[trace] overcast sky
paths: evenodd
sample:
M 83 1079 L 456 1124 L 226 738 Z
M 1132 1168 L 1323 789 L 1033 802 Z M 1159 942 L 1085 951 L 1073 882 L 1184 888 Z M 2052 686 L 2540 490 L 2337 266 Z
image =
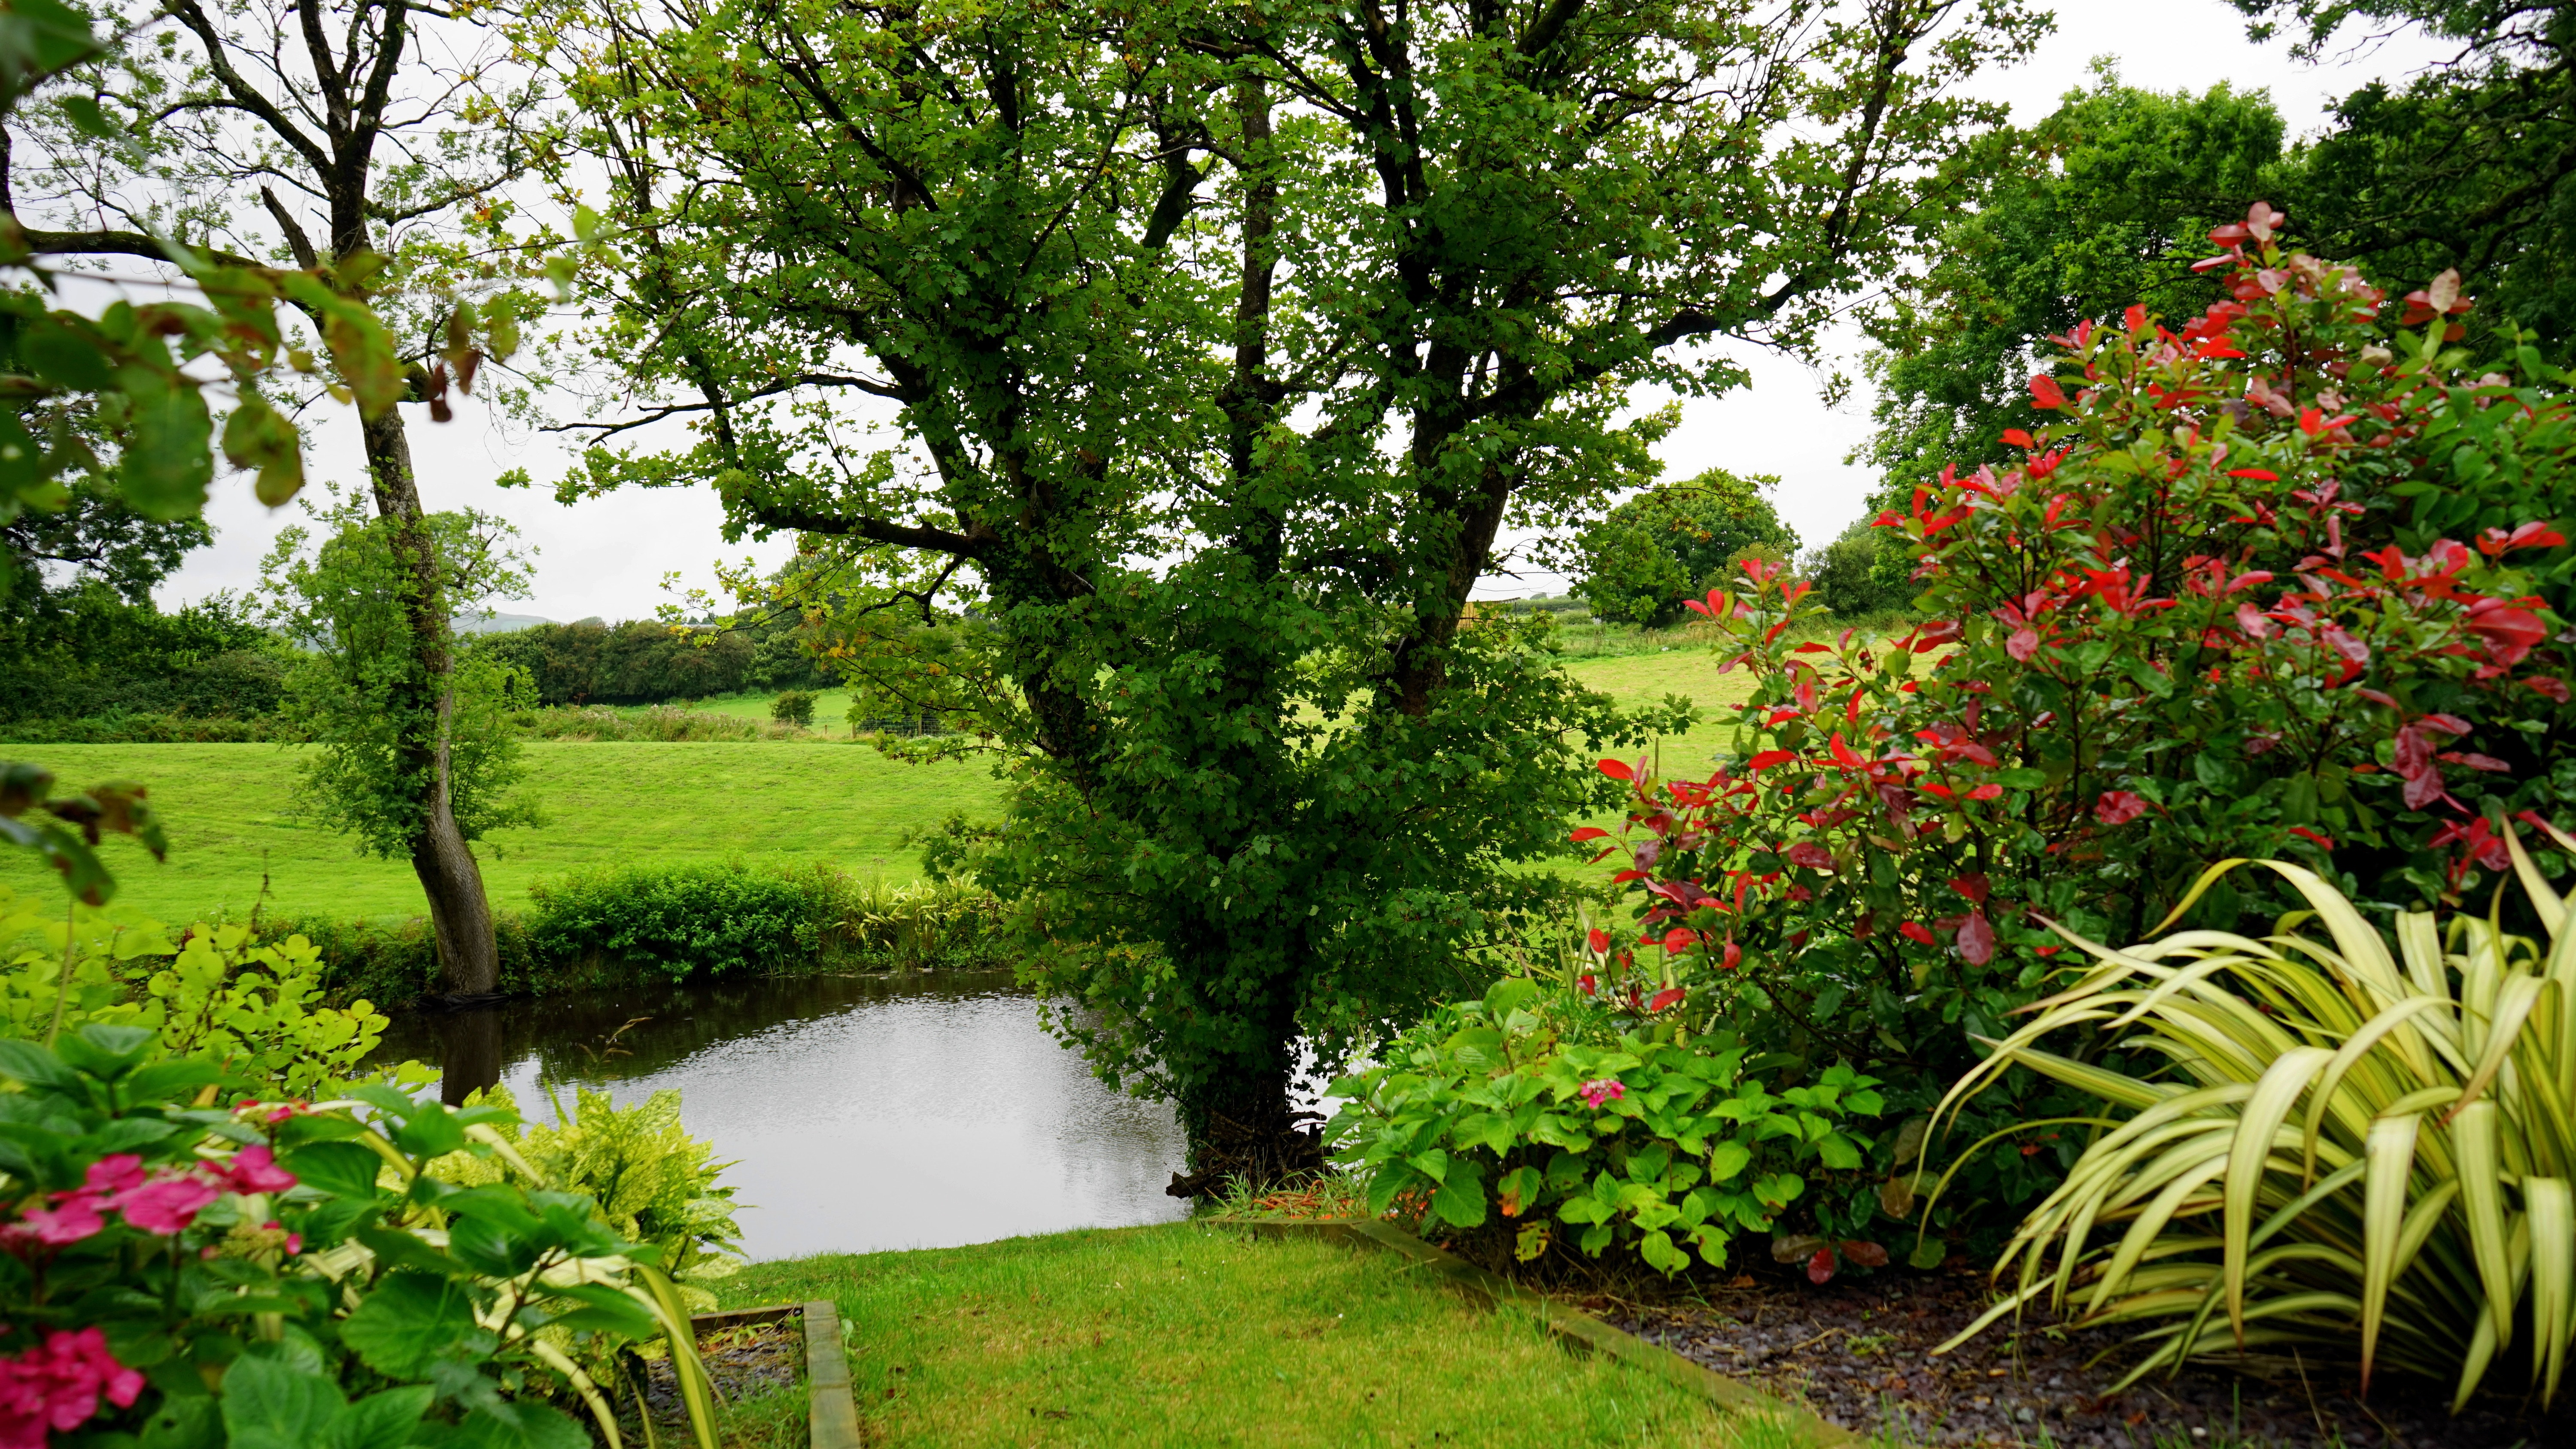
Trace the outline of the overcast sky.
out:
M 559 620 L 642 618 L 673 598 L 661 581 L 675 572 L 687 586 L 711 587 L 718 558 L 783 559 L 791 545 L 784 538 L 727 550 L 718 535 L 722 510 L 704 488 L 623 494 L 566 507 L 554 503 L 548 485 L 565 471 L 569 456 L 553 438 L 502 423 L 469 401 L 449 425 L 430 425 L 416 408 L 412 436 L 425 503 L 433 509 L 477 508 L 513 521 L 537 554 L 533 598 L 501 607 Z M 2436 52 L 2411 36 L 2334 64 L 2310 67 L 2290 61 L 2284 41 L 2258 47 L 2246 41 L 2242 17 L 2221 0 L 2068 0 L 2058 7 L 2058 27 L 2029 64 L 1983 78 L 1978 90 L 2012 104 L 2015 122 L 2028 123 L 2047 113 L 2066 90 L 2084 85 L 2091 57 L 2114 56 L 2126 82 L 2161 89 L 2202 89 L 2221 80 L 2270 92 L 2295 137 L 2321 128 L 2329 101 L 2375 77 L 2408 75 Z M 1781 476 L 1780 512 L 1810 545 L 1828 540 L 1860 512 L 1871 480 L 1842 460 L 1866 434 L 1870 398 L 1861 388 L 1835 409 L 1824 406 L 1819 375 L 1799 364 L 1750 350 L 1751 388 L 1686 404 L 1683 424 L 1660 449 L 1670 478 L 1712 467 Z M 301 517 L 295 506 L 272 513 L 253 500 L 246 475 L 220 480 L 207 515 L 218 531 L 216 546 L 193 555 L 159 592 L 165 606 L 251 585 L 278 528 Z M 314 430 L 307 457 L 313 479 L 353 482 L 361 477 L 355 428 L 345 417 Z M 1534 574 L 1483 581 L 1480 596 L 1509 596 L 1564 588 L 1562 577 Z M 539 488 L 503 491 L 492 480 L 514 467 L 529 471 Z M 1858 358 L 1846 354 L 1835 364 L 1857 380 Z

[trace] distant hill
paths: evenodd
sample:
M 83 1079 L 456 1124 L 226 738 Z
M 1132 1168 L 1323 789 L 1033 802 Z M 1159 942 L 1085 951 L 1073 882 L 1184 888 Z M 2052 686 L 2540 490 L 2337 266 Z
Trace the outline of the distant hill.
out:
M 511 632 L 556 621 L 539 616 L 497 612 L 485 618 L 469 614 L 456 620 L 454 627 L 459 634 L 494 634 Z

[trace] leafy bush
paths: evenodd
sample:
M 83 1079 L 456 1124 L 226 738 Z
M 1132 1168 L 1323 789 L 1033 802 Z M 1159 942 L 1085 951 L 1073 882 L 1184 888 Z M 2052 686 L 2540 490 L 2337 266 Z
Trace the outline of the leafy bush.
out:
M 2043 915 L 2094 939 L 2136 938 L 2216 859 L 2287 854 L 2335 872 L 2350 893 L 2380 900 L 2459 900 L 2505 860 L 2487 812 L 2542 807 L 2576 790 L 2563 618 L 2549 601 L 2576 569 L 2556 524 L 2575 436 L 2565 375 L 2523 358 L 2524 382 L 2472 375 L 2444 342 L 2461 301 L 2449 281 L 2409 301 L 2413 337 L 2378 322 L 2381 295 L 2350 272 L 2282 249 L 2272 214 L 2218 233 L 2230 299 L 2174 332 L 2135 308 L 2115 327 L 2078 327 L 2032 392 L 2066 420 L 2015 440 L 2024 464 L 1921 489 L 1897 527 L 1916 551 L 1927 622 L 1889 646 L 1850 634 L 1799 641 L 1816 608 L 1808 588 L 1762 568 L 1698 605 L 1754 684 L 1726 756 L 1706 778 L 1655 784 L 1616 760 L 1603 768 L 1637 784 L 1617 878 L 1638 891 L 1639 936 L 1615 949 L 1663 956 L 1677 981 L 1724 996 L 1751 1044 L 1886 1077 L 1892 1107 L 1920 1111 L 1972 1063 L 1971 1045 L 2036 996 L 2058 942 Z M 2032 1140 L 2033 1155 L 1982 1161 L 1942 1205 L 1953 1226 L 2029 1201 L 2075 1154 Z M 1971 1133 L 2082 1109 L 2046 1080 L 2017 1072 L 1974 1109 Z M 2194 921 L 2232 930 L 2291 904 L 2251 882 L 2223 881 L 2196 901 Z
M 1849 1122 L 1883 1110 L 1874 1080 L 1837 1065 L 1775 1094 L 1747 1069 L 1747 1049 L 1726 1035 L 1694 1037 L 1638 1005 L 1547 990 L 1527 976 L 1497 982 L 1481 1000 L 1446 1006 L 1380 1051 L 1381 1062 L 1335 1082 L 1329 1090 L 1347 1102 L 1327 1129 L 1343 1160 L 1366 1177 L 1369 1211 L 1381 1215 L 1403 1198 L 1420 1202 L 1427 1226 L 1499 1237 L 1516 1220 L 1512 1254 L 1524 1263 L 1544 1256 L 1563 1234 L 1592 1258 L 1617 1244 L 1667 1276 L 1688 1267 L 1692 1254 L 1721 1267 L 1736 1233 L 1769 1231 L 1809 1187 L 1858 1174 L 1868 1142 Z M 1798 1253 L 1819 1283 L 1833 1273 L 1837 1247 L 1822 1236 Z M 1841 1202 L 1820 1191 L 1810 1209 L 1828 1230 L 1852 1220 Z M 1887 1261 L 1877 1245 L 1852 1240 L 1841 1252 L 1870 1266 Z
M 610 625 L 594 622 L 538 625 L 477 638 L 471 648 L 526 672 L 541 703 L 547 706 L 651 704 L 732 694 L 758 683 L 753 642 L 737 631 L 715 631 L 703 635 L 646 619 Z
M 587 1409 L 608 1445 L 621 1442 L 603 1377 L 628 1345 L 659 1338 L 669 1345 L 701 1447 L 713 1449 L 711 1393 L 678 1295 L 641 1249 L 603 1227 L 589 1198 L 503 1183 L 461 1190 L 425 1173 L 428 1162 L 455 1152 L 508 1155 L 494 1131 L 510 1114 L 489 1105 L 452 1110 L 376 1083 L 328 1109 L 247 1099 L 229 1110 L 192 1104 L 235 1096 L 242 1085 L 205 1058 L 165 1058 L 147 1029 L 93 1022 L 61 1038 L 61 1053 L 23 1041 L 0 1041 L 0 1073 L 19 1089 L 0 1094 L 0 1167 L 13 1181 L 0 1221 L 0 1429 L 24 1445 L 77 1432 L 83 1444 L 318 1445 L 379 1449 L 417 1441 L 538 1447 L 588 1443 L 588 1434 L 551 1400 Z
M 0 1036 L 47 1040 L 91 1022 L 145 1028 L 173 1053 L 202 1055 L 224 1064 L 227 1074 L 269 1095 L 315 1100 L 336 1095 L 352 1081 L 381 1075 L 360 1068 L 382 1037 L 388 1019 L 362 998 L 341 1009 L 324 1005 L 324 971 L 315 948 L 301 935 L 286 935 L 261 946 L 243 926 L 196 927 L 174 945 L 161 925 L 136 917 L 81 911 L 61 918 L 43 901 L 0 889 Z
M 811 725 L 818 698 L 813 691 L 797 689 L 780 692 L 774 700 L 771 708 L 772 719 L 804 729 Z
M 738 864 L 677 867 L 646 867 L 580 873 L 531 887 L 530 946 L 539 957 L 568 960 L 594 956 L 622 959 L 674 979 L 794 970 L 821 956 L 835 920 L 836 875 L 826 871 L 791 872 L 757 870 Z
M 2146 1322 L 2146 1353 L 2127 1380 L 2187 1360 L 2318 1350 L 2358 1357 L 2365 1388 L 2379 1365 L 2453 1382 L 2456 1410 L 2501 1360 L 2520 1363 L 2545 1404 L 2556 1394 L 2576 1330 L 2576 1078 L 2576 931 L 2564 902 L 2511 835 L 2504 836 L 2550 944 L 2505 934 L 2477 914 L 2398 913 L 2394 949 L 2338 890 L 2299 865 L 2265 862 L 2300 894 L 2328 937 L 2187 931 L 2120 952 L 2067 936 L 2099 963 L 1953 1089 L 1953 1101 L 1971 1096 L 2008 1063 L 2051 1075 L 2128 1117 L 2094 1142 L 2013 1239 L 2020 1288 L 1976 1327 L 2043 1296 L 2089 1323 Z M 2163 1064 L 2146 1078 L 2039 1048 L 2074 1027 L 2114 1033 Z M 2241 862 L 2226 862 L 2201 880 L 2206 889 Z
M 196 743 L 297 742 L 307 738 L 303 728 L 272 714 L 244 716 L 127 713 L 82 717 L 28 717 L 0 724 L 0 740 L 19 743 Z
M 740 1231 L 733 1217 L 732 1188 L 716 1185 L 727 1163 L 714 1163 L 712 1144 L 688 1136 L 680 1120 L 680 1092 L 664 1088 L 630 1108 L 619 1109 L 607 1093 L 577 1088 L 573 1113 L 553 1099 L 555 1123 L 526 1123 L 509 1089 L 498 1086 L 475 1093 L 474 1100 L 503 1107 L 514 1119 L 495 1128 L 535 1176 L 557 1190 L 581 1193 L 596 1202 L 602 1221 L 623 1238 L 656 1249 L 661 1266 L 677 1280 L 702 1280 L 730 1275 L 741 1263 L 727 1251 L 738 1248 Z M 431 1174 L 462 1187 L 504 1181 L 507 1163 L 460 1152 L 430 1164 Z M 703 1290 L 693 1290 L 694 1306 L 712 1310 L 715 1300 Z

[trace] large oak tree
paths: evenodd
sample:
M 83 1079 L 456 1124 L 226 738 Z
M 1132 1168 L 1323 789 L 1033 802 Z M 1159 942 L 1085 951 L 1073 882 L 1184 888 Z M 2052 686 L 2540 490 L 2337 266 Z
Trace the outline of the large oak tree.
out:
M 831 0 L 673 0 L 548 13 L 591 129 L 583 154 L 613 179 L 601 235 L 620 257 L 595 342 L 645 408 L 599 415 L 587 464 L 564 490 L 712 483 L 736 533 L 794 532 L 838 571 L 804 602 L 836 628 L 850 669 L 914 674 L 923 697 L 972 710 L 1017 781 L 1006 823 L 950 838 L 950 857 L 1017 902 L 1043 984 L 1082 1003 L 1063 1023 L 1103 1069 L 1177 1101 L 1199 1174 L 1270 1171 L 1312 1148 L 1289 1130 L 1300 1039 L 1369 1032 L 1460 977 L 1465 944 L 1536 889 L 1518 867 L 1562 849 L 1563 817 L 1590 799 L 1586 754 L 1641 727 L 1569 682 L 1527 634 L 1465 622 L 1468 594 L 1507 530 L 1593 516 L 1611 491 L 1649 479 L 1665 415 L 1631 416 L 1627 390 L 1644 382 L 1695 395 L 1744 381 L 1724 342 L 1798 348 L 1917 252 L 1928 227 L 1975 189 L 1965 151 L 1997 114 L 1954 93 L 1967 74 L 2026 45 L 2037 25 L 2006 0 L 1755 4 L 1713 0 L 1546 0 L 1542 3 L 835 3 Z M 979 665 L 909 653 L 889 615 L 952 617 L 968 606 Z

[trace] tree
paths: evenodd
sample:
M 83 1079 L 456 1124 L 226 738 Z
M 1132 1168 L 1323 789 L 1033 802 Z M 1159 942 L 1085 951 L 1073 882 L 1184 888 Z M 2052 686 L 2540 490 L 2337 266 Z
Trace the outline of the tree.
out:
M 1731 562 L 1748 549 L 1766 550 L 1782 560 L 1800 547 L 1796 533 L 1780 521 L 1767 494 L 1780 485 L 1777 476 L 1759 475 L 1747 479 L 1713 468 L 1684 483 L 1643 493 L 1621 504 L 1583 531 L 1576 545 L 1584 573 L 1573 589 L 1600 618 L 1652 627 L 1667 626 L 1682 614 L 1682 602 L 1722 583 Z
M 1870 517 L 1855 520 L 1831 542 L 1808 554 L 1800 563 L 1801 574 L 1814 586 L 1818 601 L 1838 621 L 1906 608 L 1912 590 L 1883 576 L 1878 566 L 1882 551 L 1882 533 Z
M 2291 155 L 2268 191 L 2322 248 L 2357 259 L 2378 275 L 2422 277 L 2456 268 L 2479 294 L 2478 323 L 2491 327 L 2506 321 L 2536 334 L 2530 341 L 2563 363 L 2576 345 L 2576 2 L 2560 0 L 2233 0 L 2257 40 L 2291 31 L 2297 56 L 2320 60 L 2350 30 L 2356 46 L 2409 25 L 2458 49 L 2398 86 L 2375 81 L 2335 103 L 2336 125 Z
M 163 237 L 187 237 L 208 258 L 240 269 L 289 260 L 320 283 L 292 300 L 333 355 L 333 393 L 360 401 L 369 492 L 410 581 L 402 592 L 412 664 L 386 674 L 389 711 L 412 730 L 391 743 L 401 762 L 387 778 L 411 782 L 409 857 L 423 888 L 452 994 L 487 994 L 498 982 L 497 950 L 481 875 L 457 816 L 446 707 L 456 660 L 435 530 L 423 508 L 399 397 L 445 419 L 449 384 L 470 390 L 486 362 L 508 358 L 534 301 L 494 256 L 428 230 L 442 221 L 480 230 L 487 245 L 505 247 L 508 208 L 490 194 L 522 170 L 534 92 L 495 90 L 491 55 L 479 54 L 468 25 L 441 19 L 446 62 L 428 47 L 420 22 L 445 14 L 399 0 L 133 0 L 124 41 L 67 88 L 9 124 L 5 199 L 28 251 L 40 256 L 165 258 Z M 294 428 L 266 407 L 227 426 L 224 449 L 236 461 L 294 450 Z M 383 350 L 353 351 L 332 334 L 377 325 L 369 306 L 391 318 L 402 341 Z M 262 472 L 261 496 L 275 505 L 293 490 L 284 473 Z M 28 211 L 60 213 L 61 227 L 28 225 Z
M 1773 10 L 1732 3 L 1317 4 L 1268 12 L 1190 3 L 825 5 L 806 0 L 674 4 L 658 31 L 623 4 L 548 13 L 596 68 L 581 77 L 589 155 L 613 177 L 602 350 L 657 407 L 594 424 L 595 446 L 564 493 L 712 481 L 734 532 L 794 532 L 839 571 L 832 626 L 899 611 L 935 618 L 965 586 L 984 629 L 969 660 L 931 661 L 1002 751 L 1014 788 L 1001 830 L 953 836 L 933 861 L 971 869 L 1018 908 L 1039 984 L 1090 1009 L 1059 1023 L 1104 1072 L 1174 1098 L 1193 1149 L 1188 1191 L 1312 1158 L 1289 1106 L 1300 1046 L 1383 1029 L 1468 973 L 1464 943 L 1541 886 L 1509 867 L 1562 849 L 1561 816 L 1599 798 L 1578 752 L 1638 738 L 1639 724 L 1571 683 L 1520 627 L 1462 617 L 1503 526 L 1568 527 L 1647 475 L 1660 418 L 1620 421 L 1631 384 L 1705 394 L 1744 379 L 1709 338 L 1807 347 L 1826 318 L 1919 249 L 1923 225 L 1975 190 L 1966 142 L 1996 111 L 1955 96 L 1957 80 L 2038 30 L 2017 7 L 1908 0 Z M 896 407 L 901 448 L 857 451 L 852 400 Z M 696 426 L 690 447 L 637 452 L 632 429 L 673 418 Z
M 299 804 L 304 813 L 354 838 L 360 851 L 383 858 L 411 858 L 420 835 L 419 802 L 432 786 L 423 776 L 437 770 L 458 836 L 469 843 L 495 829 L 538 823 L 533 803 L 508 794 L 525 776 L 520 745 L 506 718 L 525 690 L 524 675 L 480 651 L 460 651 L 433 685 L 420 677 L 424 665 L 412 637 L 418 581 L 404 549 L 402 519 L 369 516 L 352 498 L 318 512 L 322 540 L 300 525 L 282 530 L 262 569 L 271 622 L 310 651 L 289 679 L 289 709 L 318 743 L 303 764 Z M 432 585 L 452 608 L 473 608 L 494 597 L 525 597 L 526 564 L 508 545 L 515 531 L 501 521 L 469 511 L 424 516 L 442 574 Z M 414 742 L 430 740 L 434 763 L 423 763 Z

